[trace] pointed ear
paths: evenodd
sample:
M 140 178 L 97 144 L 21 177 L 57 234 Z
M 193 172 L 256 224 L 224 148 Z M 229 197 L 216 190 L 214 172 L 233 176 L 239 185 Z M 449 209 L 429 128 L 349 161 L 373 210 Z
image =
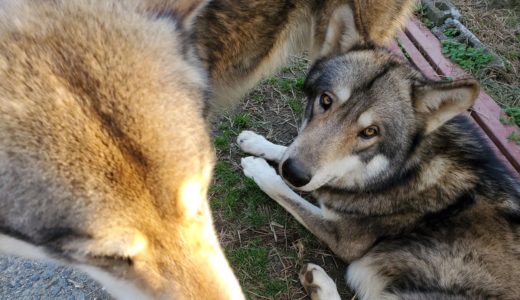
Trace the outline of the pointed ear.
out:
M 330 19 L 327 29 L 324 43 L 320 51 L 320 57 L 324 57 L 333 55 L 345 53 L 358 43 L 362 41 L 362 37 L 356 27 L 354 14 L 351 8 L 347 5 L 343 5 L 334 10 Z
M 426 119 L 426 134 L 430 133 L 457 115 L 469 109 L 475 101 L 478 95 L 479 90 L 478 83 L 474 80 L 469 79 L 467 80 L 460 80 L 449 82 L 439 82 L 419 83 L 414 85 L 412 95 L 413 104 L 417 113 L 424 115 Z

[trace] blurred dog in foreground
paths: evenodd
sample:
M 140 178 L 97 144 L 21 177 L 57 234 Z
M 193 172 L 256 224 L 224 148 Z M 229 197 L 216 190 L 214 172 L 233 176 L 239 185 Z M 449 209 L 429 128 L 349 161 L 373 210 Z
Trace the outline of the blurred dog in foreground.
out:
M 37 259 L 56 259 L 80 268 L 105 285 L 114 296 L 123 299 L 169 298 L 182 299 L 243 299 L 240 287 L 224 256 L 215 233 L 206 196 L 215 158 L 203 112 L 208 91 L 206 71 L 200 65 L 187 41 L 193 19 L 206 2 L 201 0 L 151 1 L 121 1 L 67 0 L 45 1 L 13 0 L 0 2 L 0 252 Z M 164 18 L 165 4 L 169 10 L 168 18 Z

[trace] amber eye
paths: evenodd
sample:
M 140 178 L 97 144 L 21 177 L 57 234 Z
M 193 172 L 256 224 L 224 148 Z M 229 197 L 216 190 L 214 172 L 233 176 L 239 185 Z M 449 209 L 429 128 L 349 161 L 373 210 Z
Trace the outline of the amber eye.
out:
M 333 101 L 332 97 L 325 93 L 323 93 L 320 97 L 320 105 L 324 110 L 328 110 L 331 106 L 333 102 Z
M 365 139 L 369 139 L 374 137 L 378 135 L 379 133 L 379 129 L 377 126 L 373 125 L 366 128 L 362 131 L 360 132 L 360 136 Z

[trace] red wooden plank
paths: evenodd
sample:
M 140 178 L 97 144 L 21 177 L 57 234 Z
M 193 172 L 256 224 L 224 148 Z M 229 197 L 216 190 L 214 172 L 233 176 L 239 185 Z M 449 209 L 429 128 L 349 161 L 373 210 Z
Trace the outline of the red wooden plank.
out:
M 409 60 L 427 77 L 431 79 L 439 79 L 437 72 L 433 69 L 429 62 L 424 58 L 422 54 L 409 39 L 403 31 L 399 31 L 397 35 L 398 40 L 401 45 L 408 54 L 409 56 Z
M 504 156 L 502 152 L 497 146 L 490 138 L 489 136 L 480 125 L 474 118 L 471 118 L 471 115 L 475 112 L 471 111 L 466 114 L 466 115 L 476 127 L 480 134 L 488 143 L 488 144 L 493 150 L 497 156 L 499 160 L 503 162 L 506 167 L 510 169 L 515 177 L 519 180 L 520 180 L 520 173 L 518 173 L 516 168 L 512 165 L 510 160 Z
M 501 109 L 496 104 L 486 93 L 481 92 L 474 105 L 472 116 L 498 147 L 502 150 L 502 152 L 514 167 L 514 168 L 520 172 L 520 147 L 514 142 L 509 140 L 508 136 L 514 131 L 519 129 L 514 126 L 505 125 L 500 122 L 500 118 L 502 113 Z
M 472 116 L 495 144 L 515 169 L 520 173 L 520 147 L 515 143 L 508 140 L 507 137 L 517 127 L 502 125 L 499 120 L 501 113 L 501 108 L 482 90 L 473 108 L 474 112 Z M 433 67 L 438 73 L 447 76 L 454 78 L 465 78 L 469 77 L 461 68 L 453 63 L 442 55 L 441 44 L 430 31 L 416 20 L 414 20 L 408 23 L 405 31 L 407 35 Z
M 390 41 L 386 47 L 392 53 L 402 58 L 406 58 L 405 57 L 401 50 L 396 42 L 392 40 L 391 43 Z
M 444 57 L 442 50 L 441 44 L 437 38 L 431 33 L 429 29 L 425 27 L 417 19 L 412 19 L 407 25 L 405 29 L 406 34 L 421 52 L 425 58 L 429 61 L 432 66 L 440 75 L 448 76 L 455 79 L 468 78 L 469 76 L 460 68 Z

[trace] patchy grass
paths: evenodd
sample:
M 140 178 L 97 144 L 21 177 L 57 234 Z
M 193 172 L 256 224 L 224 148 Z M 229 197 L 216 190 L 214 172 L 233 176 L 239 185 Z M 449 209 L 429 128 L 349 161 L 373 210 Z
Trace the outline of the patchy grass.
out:
M 494 58 L 489 54 L 482 48 L 474 48 L 458 42 L 452 41 L 442 41 L 442 53 L 453 61 L 458 64 L 464 69 L 473 73 L 479 72 L 490 63 Z
M 301 91 L 303 88 L 304 83 L 305 79 L 304 77 L 293 78 L 291 77 L 286 78 L 276 77 L 272 77 L 266 80 L 266 82 L 274 88 L 278 88 L 281 92 L 286 93 L 293 93 L 296 91 Z
M 520 132 L 518 131 L 514 131 L 512 132 L 511 132 L 507 138 L 512 141 L 514 142 L 518 145 L 520 145 Z
M 475 78 L 479 80 L 482 86 L 489 95 L 503 108 L 520 107 L 520 7 L 502 8 L 504 9 L 493 8 L 488 0 L 451 0 L 461 10 L 461 22 L 467 27 L 490 49 L 499 56 L 504 62 L 507 68 L 501 69 L 487 67 L 472 73 Z
M 506 114 L 505 116 L 501 118 L 502 123 L 512 125 L 516 125 L 520 127 L 520 107 L 511 107 L 504 110 Z M 514 130 L 516 131 L 511 132 L 507 138 L 512 141 L 513 141 L 518 145 L 520 145 L 520 131 L 518 130 Z
M 248 282 L 248 279 L 255 279 L 254 285 L 246 285 L 245 288 L 250 288 L 248 290 L 250 298 L 260 297 L 265 298 L 274 298 L 284 293 L 288 292 L 289 287 L 284 277 L 272 277 L 269 272 L 269 257 L 270 249 L 264 246 L 262 240 L 258 239 L 249 242 L 240 248 L 229 251 L 228 256 L 231 264 L 238 267 L 238 274 L 237 274 L 242 282 Z
M 304 263 L 312 262 L 321 265 L 335 280 L 344 298 L 351 299 L 352 297 L 344 282 L 345 265 L 328 250 L 311 234 L 296 222 L 294 218 L 261 191 L 254 182 L 243 175 L 240 165 L 240 159 L 246 155 L 240 151 L 235 141 L 238 134 L 243 130 L 252 130 L 264 135 L 270 140 L 279 144 L 289 144 L 296 135 L 299 122 L 304 110 L 305 100 L 302 91 L 305 73 L 308 65 L 306 59 L 297 58 L 278 75 L 268 78 L 253 91 L 249 95 L 236 110 L 213 122 L 213 136 L 218 158 L 214 173 L 214 181 L 210 189 L 210 199 L 215 221 L 221 242 L 246 294 L 249 299 L 306 299 L 306 294 L 299 282 L 298 273 Z
M 506 107 L 505 112 L 509 118 L 509 124 L 514 124 L 518 126 L 520 126 L 520 107 L 510 107 L 512 108 L 507 108 Z
M 299 115 L 303 113 L 304 109 L 304 105 L 301 100 L 295 99 L 296 98 L 291 98 L 288 100 L 288 104 L 294 113 Z
M 258 95 L 254 95 L 253 94 L 252 99 L 255 103 L 260 104 L 264 102 L 265 100 L 265 96 L 261 94 L 256 94 Z
M 454 28 L 448 28 L 444 31 L 444 35 L 446 35 L 448 37 L 455 37 L 460 35 L 460 31 L 459 33 L 458 29 Z
M 415 10 L 415 14 L 421 21 L 426 27 L 430 29 L 434 27 L 434 23 L 427 17 L 427 9 L 419 0 Z
M 250 114 L 246 113 L 238 113 L 234 116 L 234 120 L 233 118 L 235 125 L 239 128 L 245 128 L 250 127 L 252 122 L 252 118 Z
M 229 125 L 225 123 L 221 123 L 218 125 L 219 133 L 219 134 L 214 137 L 214 143 L 217 150 L 221 150 L 223 151 L 227 149 L 229 149 L 233 133 L 230 129 Z

